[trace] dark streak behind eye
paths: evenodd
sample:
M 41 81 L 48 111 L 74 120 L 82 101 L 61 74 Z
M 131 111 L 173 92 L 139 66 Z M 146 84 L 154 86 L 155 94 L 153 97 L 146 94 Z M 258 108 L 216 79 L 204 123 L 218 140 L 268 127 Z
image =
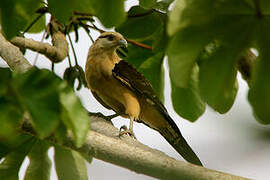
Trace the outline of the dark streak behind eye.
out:
M 98 37 L 101 38 L 110 38 L 108 37 L 112 38 L 115 36 L 112 35 L 105 35 Z

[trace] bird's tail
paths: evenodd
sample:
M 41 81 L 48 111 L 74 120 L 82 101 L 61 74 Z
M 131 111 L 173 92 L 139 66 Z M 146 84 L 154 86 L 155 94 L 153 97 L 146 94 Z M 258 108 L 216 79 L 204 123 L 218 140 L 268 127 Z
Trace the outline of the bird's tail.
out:
M 167 140 L 182 157 L 187 161 L 193 164 L 200 165 L 198 166 L 203 166 L 200 160 L 189 145 L 188 144 L 182 135 L 180 131 L 174 122 L 170 117 L 169 117 L 165 118 L 168 120 L 170 126 L 159 129 L 159 133 Z M 169 118 L 169 120 L 167 119 Z

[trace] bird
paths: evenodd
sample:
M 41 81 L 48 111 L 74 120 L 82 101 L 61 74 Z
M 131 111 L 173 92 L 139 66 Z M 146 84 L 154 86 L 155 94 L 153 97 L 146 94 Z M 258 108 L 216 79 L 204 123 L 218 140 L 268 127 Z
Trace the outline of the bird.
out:
M 158 98 L 149 81 L 134 67 L 129 63 L 119 57 L 116 51 L 121 46 L 127 47 L 127 41 L 119 32 L 102 32 L 89 49 L 85 66 L 85 77 L 89 88 L 96 100 L 106 108 L 114 111 L 119 115 L 130 120 L 129 129 L 125 128 L 125 130 L 121 132 L 135 137 L 133 130 L 133 122 L 135 121 L 146 125 L 160 133 L 186 161 L 196 165 L 202 166 L 202 163 L 182 135 L 179 129 L 173 120 L 169 115 L 165 107 Z

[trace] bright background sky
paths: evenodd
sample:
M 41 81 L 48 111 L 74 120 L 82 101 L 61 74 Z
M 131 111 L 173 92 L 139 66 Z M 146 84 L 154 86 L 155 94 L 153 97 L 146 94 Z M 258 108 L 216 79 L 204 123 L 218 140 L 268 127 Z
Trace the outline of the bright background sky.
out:
M 166 73 L 165 84 L 165 105 L 169 113 L 180 129 L 183 135 L 207 168 L 213 169 L 253 179 L 264 180 L 270 178 L 270 127 L 261 125 L 254 119 L 251 108 L 247 101 L 248 86 L 242 79 L 238 74 L 239 88 L 236 100 L 231 110 L 227 114 L 222 115 L 214 111 L 210 108 L 207 108 L 203 116 L 198 119 L 195 123 L 191 123 L 177 115 L 173 110 L 170 98 L 171 91 L 168 76 L 168 71 L 165 60 L 165 69 Z M 137 174 L 129 170 L 98 160 L 94 159 L 92 163 L 88 166 L 89 179 L 102 180 L 114 178 L 118 180 L 142 180 L 155 179 L 144 175 Z M 142 124 L 134 123 L 134 131 L 138 140 L 144 144 L 164 152 L 168 155 L 182 161 L 182 157 L 172 148 L 160 134 Z M 84 88 L 78 94 L 87 110 L 94 112 L 101 112 L 105 114 L 113 114 L 113 112 L 108 110 L 103 107 L 94 99 L 89 90 Z M 75 44 L 75 48 L 80 65 L 84 68 L 88 50 L 91 44 L 90 40 L 84 31 L 80 30 L 80 39 L 79 43 Z M 43 55 L 39 55 L 37 63 L 39 67 L 50 69 L 50 62 Z M 65 69 L 68 65 L 66 61 L 55 66 L 55 70 L 58 75 L 62 76 Z M 118 117 L 113 120 L 114 125 L 119 128 L 124 124 L 128 126 L 129 120 Z M 33 64 L 36 54 L 28 50 L 25 57 Z M 20 179 L 22 179 L 24 170 L 29 162 L 27 158 L 20 172 Z M 43 35 L 41 34 L 27 36 L 39 41 Z M 138 2 L 132 0 L 128 1 L 127 8 Z M 95 40 L 99 34 L 92 30 L 91 32 Z M 53 180 L 57 180 L 54 169 L 51 176 Z M 53 149 L 50 149 L 49 153 L 52 158 Z M 0 59 L 0 66 L 5 63 Z M 74 38 L 74 34 L 70 35 Z

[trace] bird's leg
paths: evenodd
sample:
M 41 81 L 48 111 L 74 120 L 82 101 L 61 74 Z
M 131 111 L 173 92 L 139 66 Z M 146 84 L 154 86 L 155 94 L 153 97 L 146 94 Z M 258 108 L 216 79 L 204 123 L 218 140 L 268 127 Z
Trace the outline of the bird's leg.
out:
M 133 131 L 133 129 L 134 117 L 130 117 L 130 121 L 129 128 L 128 130 L 127 127 L 125 125 L 120 128 L 119 137 L 125 134 L 127 134 L 134 138 L 135 140 L 136 138 L 136 137 Z

